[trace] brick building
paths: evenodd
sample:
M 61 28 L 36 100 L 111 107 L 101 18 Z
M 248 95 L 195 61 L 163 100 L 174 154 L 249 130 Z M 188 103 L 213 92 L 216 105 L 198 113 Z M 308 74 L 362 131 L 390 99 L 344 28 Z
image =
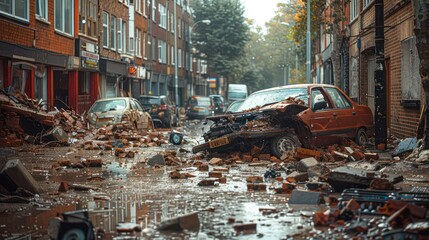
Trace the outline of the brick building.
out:
M 175 91 L 174 70 L 174 38 L 177 37 L 178 76 L 179 104 L 183 105 L 185 99 L 194 89 L 191 79 L 199 77 L 199 72 L 192 69 L 200 69 L 200 61 L 193 60 L 190 51 L 190 14 L 191 10 L 186 1 L 160 0 L 81 0 L 65 1 L 57 0 L 23 1 L 18 3 L 12 0 L 5 0 L 0 3 L 0 65 L 0 87 L 9 91 L 17 91 L 25 93 L 32 98 L 42 99 L 48 103 L 59 108 L 69 106 L 81 114 L 88 109 L 96 99 L 107 97 L 126 96 L 138 97 L 142 94 L 165 95 L 174 96 Z M 174 2 L 177 2 L 176 8 L 177 30 L 174 34 Z
M 386 70 L 387 108 L 387 118 L 388 132 L 398 137 L 404 137 L 415 136 L 419 120 L 422 98 L 421 83 L 418 69 L 419 65 L 413 30 L 414 11 L 411 0 L 397 0 L 393 1 L 384 1 L 385 66 Z M 344 34 L 341 45 L 341 74 L 340 87 L 348 93 L 351 98 L 362 104 L 367 105 L 375 112 L 375 91 L 374 81 L 375 59 L 375 0 L 353 0 L 344 5 L 344 14 L 347 18 L 341 27 Z M 329 46 L 324 38 L 318 45 L 322 46 L 318 58 L 328 59 Z M 325 68 L 320 78 L 324 80 L 332 78 L 327 73 Z

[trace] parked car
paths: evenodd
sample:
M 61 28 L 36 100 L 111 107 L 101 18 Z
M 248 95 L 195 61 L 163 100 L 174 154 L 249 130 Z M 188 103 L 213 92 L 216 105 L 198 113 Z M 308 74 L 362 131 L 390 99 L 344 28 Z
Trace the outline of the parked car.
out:
M 357 104 L 336 86 L 323 84 L 303 84 L 299 85 L 291 85 L 263 90 L 251 94 L 241 105 L 237 113 L 221 115 L 205 118 L 213 122 L 208 131 L 203 135 L 206 142 L 192 148 L 194 153 L 205 150 L 216 151 L 240 148 L 247 151 L 253 144 L 264 148 L 274 155 L 280 157 L 286 152 L 301 146 L 308 148 L 336 143 L 341 138 L 345 137 L 353 139 L 357 144 L 364 145 L 368 140 L 368 135 L 374 134 L 374 126 L 373 115 L 369 107 Z
M 172 103 L 168 97 L 163 95 L 161 96 L 141 95 L 138 100 L 143 107 L 145 111 L 149 112 L 151 116 L 156 127 L 164 127 L 169 128 L 172 126 L 178 126 L 178 118 L 177 113 L 176 106 L 172 104 Z
M 237 112 L 240 107 L 244 101 L 244 99 L 240 100 L 237 100 L 231 103 L 226 110 L 225 113 L 228 114 Z
M 220 95 L 210 95 L 209 97 L 211 98 L 213 107 L 214 107 L 214 114 L 223 114 L 225 109 L 225 103 L 224 98 Z
M 133 98 L 129 97 L 118 97 L 114 98 L 98 99 L 91 107 L 88 112 L 86 118 L 90 125 L 97 127 L 108 125 L 113 125 L 122 124 L 126 126 L 135 128 L 140 130 L 145 129 L 153 129 L 153 124 L 151 116 L 146 112 L 145 113 L 143 109 L 137 100 Z
M 214 109 L 212 103 L 211 105 L 211 100 L 209 97 L 201 96 L 194 95 L 194 96 L 189 97 L 186 104 L 186 115 L 188 119 L 203 119 L 209 116 L 215 115 L 214 114 Z

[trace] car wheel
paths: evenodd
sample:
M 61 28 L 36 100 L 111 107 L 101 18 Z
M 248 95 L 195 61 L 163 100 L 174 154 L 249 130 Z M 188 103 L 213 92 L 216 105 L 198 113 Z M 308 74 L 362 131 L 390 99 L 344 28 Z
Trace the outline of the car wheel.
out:
M 192 148 L 192 152 L 195 154 L 199 152 L 204 151 L 210 149 L 209 144 L 207 141 L 206 143 L 205 143 L 198 145 L 197 145 Z
M 294 150 L 299 147 L 301 147 L 301 144 L 298 138 L 294 135 L 289 133 L 283 136 L 278 137 L 274 138 L 271 142 L 271 148 L 273 155 L 274 155 L 280 158 L 283 154 L 289 151 Z
M 365 129 L 364 128 L 360 128 L 357 132 L 357 133 L 355 137 L 355 141 L 358 145 L 365 146 L 368 141 L 368 136 Z

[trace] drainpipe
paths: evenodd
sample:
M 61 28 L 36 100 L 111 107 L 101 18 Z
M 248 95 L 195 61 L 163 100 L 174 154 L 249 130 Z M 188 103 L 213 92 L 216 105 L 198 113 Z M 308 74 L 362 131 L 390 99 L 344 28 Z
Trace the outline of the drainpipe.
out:
M 383 0 L 376 0 L 375 3 L 375 73 L 374 71 L 375 81 L 375 145 L 377 149 L 381 149 L 385 150 L 387 145 L 387 125 L 386 110 L 387 106 L 386 101 L 386 86 L 384 50 L 384 5 Z

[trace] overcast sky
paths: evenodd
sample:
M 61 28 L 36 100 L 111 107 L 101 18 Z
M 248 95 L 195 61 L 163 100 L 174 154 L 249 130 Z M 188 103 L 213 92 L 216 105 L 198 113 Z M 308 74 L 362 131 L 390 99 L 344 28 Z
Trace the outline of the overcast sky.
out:
M 246 9 L 245 16 L 248 18 L 254 19 L 257 25 L 264 27 L 265 22 L 269 22 L 268 21 L 275 16 L 276 4 L 285 0 L 241 0 Z

